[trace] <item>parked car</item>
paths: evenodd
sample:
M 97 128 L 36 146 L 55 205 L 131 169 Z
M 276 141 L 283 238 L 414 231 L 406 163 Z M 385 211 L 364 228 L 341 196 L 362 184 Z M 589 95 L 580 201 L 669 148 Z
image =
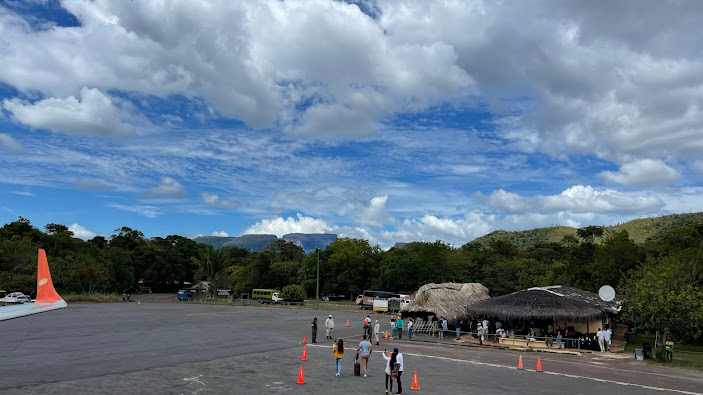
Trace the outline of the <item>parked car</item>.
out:
M 180 301 L 187 301 L 192 298 L 191 292 L 188 290 L 179 290 L 177 294 L 177 300 Z
M 4 297 L 5 298 L 0 299 L 0 302 L 9 303 L 25 303 L 30 302 L 32 301 L 30 297 L 26 295 L 21 292 L 13 292 Z

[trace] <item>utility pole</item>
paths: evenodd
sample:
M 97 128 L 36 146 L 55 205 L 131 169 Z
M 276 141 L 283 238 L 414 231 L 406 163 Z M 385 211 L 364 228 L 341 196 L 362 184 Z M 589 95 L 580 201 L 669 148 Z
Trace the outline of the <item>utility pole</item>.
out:
M 319 267 L 320 259 L 319 255 L 320 251 L 319 247 L 316 247 L 317 255 L 317 266 L 316 285 L 316 303 L 319 304 Z

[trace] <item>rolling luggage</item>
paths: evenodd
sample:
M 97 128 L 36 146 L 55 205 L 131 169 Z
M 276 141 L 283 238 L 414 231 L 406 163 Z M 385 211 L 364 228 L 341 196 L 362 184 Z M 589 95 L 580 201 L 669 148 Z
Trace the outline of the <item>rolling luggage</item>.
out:
M 356 376 L 360 376 L 360 368 L 359 357 L 359 353 L 357 352 L 355 356 L 354 363 L 354 375 Z

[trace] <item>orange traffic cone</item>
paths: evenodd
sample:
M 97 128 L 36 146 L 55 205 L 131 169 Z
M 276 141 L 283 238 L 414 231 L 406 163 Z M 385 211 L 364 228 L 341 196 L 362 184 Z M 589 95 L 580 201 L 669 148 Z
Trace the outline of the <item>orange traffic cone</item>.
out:
M 521 356 L 520 354 L 518 367 L 517 369 L 519 370 L 523 370 L 524 369 L 523 364 L 522 354 Z
M 376 318 L 378 321 L 379 317 L 379 313 L 376 313 Z
M 536 372 L 543 372 L 542 368 L 541 361 L 540 357 L 538 357 Z
M 417 373 L 417 371 L 415 370 L 412 384 L 411 389 L 414 390 L 420 390 Z
M 302 361 L 306 361 L 307 359 L 307 355 L 306 348 L 304 345 L 304 347 L 301 359 Z
M 301 365 L 299 369 L 298 379 L 297 380 L 297 384 L 303 384 L 305 383 L 303 370 L 303 366 Z
M 304 345 L 307 344 L 307 334 L 305 334 L 304 337 L 302 344 Z
M 269 310 L 271 313 L 272 309 L 272 306 L 269 306 Z
M 346 323 L 346 327 L 350 327 L 350 323 L 349 318 Z
M 299 313 L 298 312 L 298 308 L 295 308 L 295 314 Z

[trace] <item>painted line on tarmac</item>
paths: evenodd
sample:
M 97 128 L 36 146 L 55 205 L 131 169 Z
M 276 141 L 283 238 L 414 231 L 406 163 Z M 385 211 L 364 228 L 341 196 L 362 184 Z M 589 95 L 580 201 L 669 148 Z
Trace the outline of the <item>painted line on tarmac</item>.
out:
M 612 380 L 602 379 L 585 376 L 574 375 L 562 373 L 550 372 L 541 372 L 548 374 L 573 378 L 577 378 L 620 385 L 626 386 L 630 386 L 659 391 L 673 392 L 690 395 L 702 395 L 702 393 L 667 388 L 655 387 L 645 385 L 623 382 Z M 457 362 L 462 362 L 474 364 L 515 370 L 519 370 L 515 367 L 514 367 L 489 363 L 452 358 L 411 353 L 405 353 L 403 354 L 414 356 L 447 360 Z M 536 373 L 536 370 L 527 369 L 523 370 Z

